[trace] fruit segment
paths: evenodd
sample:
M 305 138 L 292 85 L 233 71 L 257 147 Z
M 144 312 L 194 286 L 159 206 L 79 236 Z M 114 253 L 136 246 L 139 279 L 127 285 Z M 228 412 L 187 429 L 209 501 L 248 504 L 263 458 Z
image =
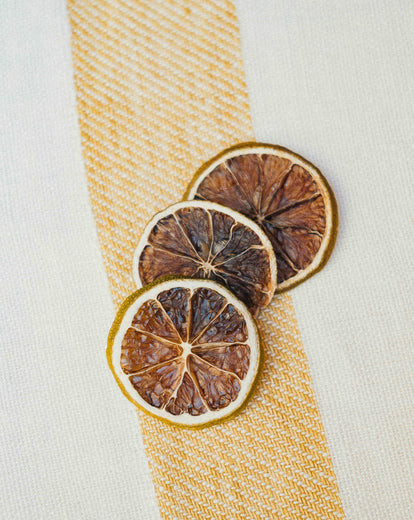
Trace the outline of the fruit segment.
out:
M 208 345 L 196 347 L 192 350 L 194 354 L 216 367 L 226 371 L 234 373 L 239 379 L 243 379 L 246 375 L 249 367 L 250 349 L 248 345 L 242 344 L 236 344 L 217 346 Z
M 126 333 L 122 342 L 121 361 L 121 366 L 124 372 L 128 374 L 140 371 L 148 367 L 162 363 L 166 361 L 171 360 L 182 354 L 182 348 L 177 345 L 164 342 L 163 339 L 137 330 L 134 328 L 129 328 Z
M 208 407 L 212 410 L 223 408 L 227 406 L 236 399 L 240 389 L 240 381 L 234 374 L 220 370 L 194 355 L 190 355 L 188 364 L 190 372 L 193 374 L 200 392 Z
M 161 292 L 158 296 L 157 299 L 160 303 L 171 321 L 175 329 L 178 333 L 182 341 L 188 342 L 189 336 L 189 328 L 190 306 L 189 300 L 191 293 L 190 289 L 180 288 L 174 288 L 170 290 Z
M 184 413 L 187 413 L 194 416 L 200 415 L 206 413 L 208 410 L 193 380 L 187 372 L 184 375 L 182 383 L 179 388 L 175 397 L 171 397 L 166 407 L 166 410 L 173 415 L 180 415 Z
M 178 359 L 171 362 L 164 363 L 140 372 L 130 377 L 131 384 L 145 401 L 154 407 L 161 408 L 165 406 L 171 397 L 172 394 L 179 384 L 184 370 L 184 363 L 182 359 Z

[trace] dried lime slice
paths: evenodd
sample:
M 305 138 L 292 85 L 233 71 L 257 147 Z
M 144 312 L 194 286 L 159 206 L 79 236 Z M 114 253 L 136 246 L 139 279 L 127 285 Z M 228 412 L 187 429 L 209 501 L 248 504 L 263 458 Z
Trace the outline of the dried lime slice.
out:
M 182 278 L 175 278 L 149 285 L 130 296 L 121 307 L 109 334 L 107 356 L 110 367 L 124 395 L 138 407 L 152 415 L 173 424 L 190 427 L 203 427 L 222 421 L 240 411 L 251 393 L 260 365 L 260 343 L 255 323 L 246 306 L 228 290 L 213 281 Z
M 276 292 L 288 290 L 318 271 L 326 264 L 334 245 L 337 226 L 337 212 L 335 198 L 327 182 L 317 168 L 297 154 L 278 146 L 255 143 L 245 143 L 226 150 L 201 167 L 192 180 L 185 196 L 186 199 L 206 200 L 222 204 L 242 213 L 256 222 L 266 234 L 273 246 L 277 261 L 277 283 Z
M 230 209 L 210 202 L 190 201 L 176 204 L 157 214 L 146 227 L 135 253 L 133 265 L 133 274 L 138 287 L 145 285 L 161 277 L 169 275 L 177 275 L 215 280 L 225 285 L 255 313 L 270 302 L 276 286 L 276 261 L 271 243 L 259 226 L 241 214 Z

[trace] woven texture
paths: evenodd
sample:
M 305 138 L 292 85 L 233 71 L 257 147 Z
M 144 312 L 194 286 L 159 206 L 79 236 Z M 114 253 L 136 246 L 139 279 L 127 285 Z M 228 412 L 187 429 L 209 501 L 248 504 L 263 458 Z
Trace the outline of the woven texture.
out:
M 237 24 L 233 4 L 224 0 L 189 2 L 184 1 L 69 0 L 73 54 L 83 148 L 91 200 L 106 268 L 116 306 L 134 289 L 131 273 L 133 252 L 146 221 L 157 211 L 181 198 L 187 183 L 200 164 L 228 145 L 253 138 L 240 54 Z M 259 320 L 265 343 L 266 357 L 262 379 L 246 411 L 230 422 L 201 431 L 178 430 L 140 414 L 142 429 L 161 513 L 164 519 L 256 519 L 269 518 L 292 519 L 328 519 L 344 517 L 290 297 L 285 295 L 275 299 Z
M 357 0 L 323 2 L 267 0 L 237 0 L 238 16 L 250 110 L 256 139 L 279 143 L 302 154 L 321 168 L 335 191 L 340 213 L 339 235 L 333 254 L 324 271 L 292 291 L 292 298 L 340 491 L 347 520 L 414 520 L 414 278 L 412 269 L 414 254 L 413 183 L 414 143 L 413 65 L 414 45 L 414 2 L 378 0 L 374 3 Z

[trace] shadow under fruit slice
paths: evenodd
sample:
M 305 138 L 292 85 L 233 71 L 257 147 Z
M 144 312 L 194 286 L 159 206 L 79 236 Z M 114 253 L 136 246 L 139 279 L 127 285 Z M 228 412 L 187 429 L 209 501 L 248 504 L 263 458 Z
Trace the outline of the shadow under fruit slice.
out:
M 138 288 L 162 277 L 173 275 L 216 280 L 227 287 L 240 299 L 244 302 L 253 314 L 270 302 L 276 286 L 276 261 L 271 243 L 259 226 L 244 216 L 228 208 L 210 202 L 190 201 L 176 204 L 157 214 L 147 226 L 135 252 L 133 267 L 133 272 Z
M 334 196 L 327 182 L 317 168 L 301 157 L 281 147 L 256 143 L 245 143 L 226 150 L 201 167 L 190 184 L 185 199 L 206 200 L 222 204 L 242 213 L 255 221 L 266 234 L 273 246 L 277 262 L 277 293 L 291 288 L 321 269 L 328 259 L 335 241 L 337 224 L 337 211 Z
M 125 396 L 141 409 L 169 423 L 190 427 L 201 427 L 216 423 L 238 412 L 249 397 L 259 370 L 260 358 L 260 346 L 256 326 L 246 306 L 229 291 L 215 282 L 204 280 L 177 278 L 166 281 L 154 283 L 134 293 L 122 305 L 109 334 L 107 356 L 110 367 Z

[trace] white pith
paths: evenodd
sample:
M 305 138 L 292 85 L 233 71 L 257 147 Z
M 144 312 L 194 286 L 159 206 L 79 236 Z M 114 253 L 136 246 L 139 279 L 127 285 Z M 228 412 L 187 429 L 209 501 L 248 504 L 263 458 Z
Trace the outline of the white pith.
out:
M 241 147 L 231 150 L 226 154 L 221 155 L 217 160 L 212 163 L 196 178 L 187 195 L 188 200 L 194 199 L 200 184 L 216 167 L 232 158 L 244 155 L 255 154 L 260 154 L 276 155 L 279 157 L 287 159 L 309 171 L 309 172 L 318 184 L 318 188 L 322 195 L 325 205 L 326 226 L 323 238 L 321 244 L 317 253 L 309 266 L 292 277 L 277 285 L 277 292 L 281 292 L 286 288 L 301 281 L 301 280 L 317 270 L 323 258 L 326 249 L 330 241 L 334 231 L 333 226 L 331 200 L 329 192 L 320 174 L 313 165 L 286 150 L 280 149 L 275 146 L 257 145 L 259 146 L 249 145 L 245 149 Z
M 259 339 L 254 321 L 245 305 L 241 302 L 228 290 L 211 280 L 183 279 L 181 280 L 170 280 L 155 285 L 147 291 L 142 293 L 130 306 L 125 313 L 113 341 L 111 356 L 113 368 L 121 386 L 135 405 L 146 410 L 151 414 L 180 425 L 191 426 L 201 425 L 222 419 L 234 413 L 245 401 L 252 387 L 259 367 L 260 355 Z M 187 288 L 193 291 L 199 288 L 206 288 L 216 291 L 227 299 L 243 316 L 246 323 L 248 338 L 244 343 L 248 344 L 250 348 L 250 361 L 248 371 L 244 379 L 240 383 L 241 388 L 236 400 L 223 409 L 214 411 L 210 410 L 204 414 L 197 416 L 192 416 L 187 413 L 175 416 L 163 409 L 159 409 L 149 404 L 138 394 L 121 368 L 120 362 L 121 354 L 121 344 L 127 330 L 130 326 L 134 316 L 143 303 L 151 299 L 156 299 L 159 293 L 177 287 Z M 184 344 L 184 356 L 190 354 L 191 344 Z
M 143 250 L 148 243 L 148 238 L 153 228 L 159 220 L 167 216 L 173 214 L 178 210 L 182 208 L 193 207 L 198 207 L 207 210 L 212 210 L 223 213 L 231 217 L 236 221 L 251 229 L 259 237 L 260 241 L 269 254 L 269 259 L 271 286 L 269 293 L 269 301 L 271 300 L 277 281 L 277 266 L 276 259 L 273 248 L 269 239 L 260 227 L 252 220 L 238 212 L 222 205 L 207 201 L 193 201 L 191 200 L 177 203 L 156 214 L 146 226 L 134 253 L 133 264 L 133 277 L 137 287 L 138 288 L 144 287 L 139 275 L 139 260 Z M 214 267 L 209 264 L 205 263 L 205 267 L 214 271 Z

